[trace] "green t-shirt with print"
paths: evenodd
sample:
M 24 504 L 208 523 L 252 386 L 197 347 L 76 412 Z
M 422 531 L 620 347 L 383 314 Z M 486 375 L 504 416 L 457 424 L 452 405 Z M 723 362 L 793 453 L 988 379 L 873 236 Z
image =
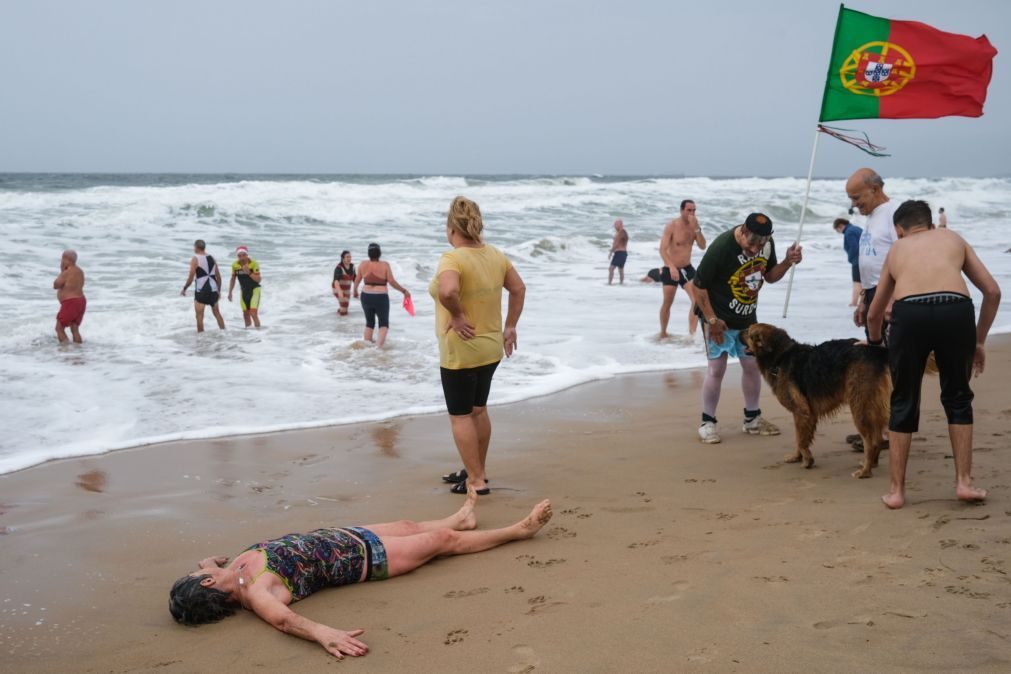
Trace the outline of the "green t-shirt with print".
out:
M 772 238 L 755 257 L 748 257 L 735 239 L 735 228 L 718 235 L 709 245 L 700 263 L 693 282 L 699 288 L 706 289 L 716 317 L 723 320 L 730 329 L 744 329 L 757 322 L 756 310 L 758 294 L 764 282 L 765 273 L 778 263 Z

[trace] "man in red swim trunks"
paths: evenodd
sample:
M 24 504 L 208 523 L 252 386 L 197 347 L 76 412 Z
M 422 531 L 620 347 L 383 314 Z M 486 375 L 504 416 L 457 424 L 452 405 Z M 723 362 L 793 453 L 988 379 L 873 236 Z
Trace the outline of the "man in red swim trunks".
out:
M 85 282 L 84 272 L 77 264 L 77 253 L 72 250 L 65 250 L 62 255 L 61 264 L 61 272 L 54 281 L 53 287 L 57 292 L 57 298 L 60 303 L 60 309 L 56 318 L 56 333 L 60 343 L 68 343 L 68 338 L 65 331 L 69 326 L 74 343 L 81 343 L 82 339 L 79 330 L 86 308 L 86 299 L 83 293 L 83 286 Z

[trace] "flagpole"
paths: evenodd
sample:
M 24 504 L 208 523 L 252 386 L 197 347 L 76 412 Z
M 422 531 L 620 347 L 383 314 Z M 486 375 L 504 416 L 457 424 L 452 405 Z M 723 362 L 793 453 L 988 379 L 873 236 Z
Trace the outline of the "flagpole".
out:
M 808 204 L 819 139 L 820 137 L 820 128 L 816 126 L 815 136 L 810 161 L 804 200 L 799 223 L 795 244 L 799 244 L 802 236 Z M 796 266 L 791 266 L 783 312 L 783 318 L 787 318 L 787 310 L 789 305 Z

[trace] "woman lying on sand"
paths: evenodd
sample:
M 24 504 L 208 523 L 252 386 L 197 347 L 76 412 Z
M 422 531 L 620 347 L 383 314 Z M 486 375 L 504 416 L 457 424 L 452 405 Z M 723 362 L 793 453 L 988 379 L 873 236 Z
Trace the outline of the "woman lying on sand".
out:
M 177 622 L 194 625 L 216 621 L 234 613 L 236 605 L 250 609 L 262 619 L 281 631 L 318 643 L 340 660 L 345 655 L 360 656 L 368 653 L 368 646 L 356 638 L 365 630 L 342 631 L 314 622 L 293 612 L 288 605 L 325 587 L 338 586 L 402 575 L 419 567 L 436 557 L 481 552 L 509 542 L 533 537 L 552 517 L 550 502 L 545 500 L 536 505 L 526 518 L 509 527 L 476 532 L 477 521 L 474 509 L 477 495 L 471 487 L 463 507 L 453 515 L 441 520 L 422 522 L 404 521 L 349 528 L 318 529 L 305 534 L 292 534 L 252 545 L 229 563 L 227 557 L 211 557 L 198 562 L 199 570 L 177 580 L 170 591 L 170 611 Z

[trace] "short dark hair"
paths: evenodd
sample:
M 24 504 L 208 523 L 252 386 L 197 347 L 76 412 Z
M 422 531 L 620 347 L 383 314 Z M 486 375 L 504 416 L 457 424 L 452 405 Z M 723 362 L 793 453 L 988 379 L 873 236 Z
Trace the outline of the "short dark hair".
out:
M 901 204 L 896 210 L 893 216 L 893 221 L 895 225 L 906 231 L 914 227 L 921 226 L 926 226 L 929 228 L 932 224 L 932 212 L 928 203 L 921 200 L 908 200 Z
M 695 204 L 694 200 L 690 199 L 684 199 L 683 201 L 682 199 L 680 206 L 680 210 L 684 210 L 687 204 L 691 203 L 691 204 L 695 205 Z
M 374 242 L 369 244 L 367 249 L 368 255 L 369 260 L 376 261 L 380 259 L 381 255 L 381 246 L 377 243 Z
M 194 247 L 199 250 L 205 250 L 206 246 L 206 245 L 205 241 L 201 239 L 197 239 L 194 244 Z
M 854 213 L 855 209 L 852 207 L 851 206 L 848 210 L 848 214 L 852 216 Z
M 189 625 L 197 625 L 215 622 L 234 613 L 234 603 L 229 601 L 229 594 L 215 588 L 201 586 L 201 580 L 211 577 L 207 574 L 196 576 L 185 576 L 177 580 L 171 588 L 169 608 L 173 617 L 177 622 Z
M 340 255 L 340 259 L 342 262 L 344 257 L 350 254 L 350 250 L 343 250 Z
M 848 219 L 843 218 L 836 218 L 833 224 L 833 228 L 837 229 L 841 226 L 844 226 L 850 224 Z

